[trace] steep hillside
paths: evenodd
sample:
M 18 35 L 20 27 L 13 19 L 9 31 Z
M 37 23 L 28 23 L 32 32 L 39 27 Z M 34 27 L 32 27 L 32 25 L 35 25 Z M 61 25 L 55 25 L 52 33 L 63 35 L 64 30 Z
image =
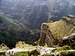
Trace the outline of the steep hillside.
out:
M 26 43 L 32 43 L 38 39 L 38 32 L 36 32 L 36 30 L 33 29 L 33 30 L 29 28 L 29 26 L 28 25 L 24 25 L 21 23 L 10 18 L 2 15 L 0 16 L 0 45 L 1 43 L 5 43 L 7 46 L 12 47 L 15 46 L 16 42 L 22 40 L 22 41 L 25 41 Z M 33 31 L 34 30 L 34 31 Z M 11 45 L 12 44 L 12 45 Z

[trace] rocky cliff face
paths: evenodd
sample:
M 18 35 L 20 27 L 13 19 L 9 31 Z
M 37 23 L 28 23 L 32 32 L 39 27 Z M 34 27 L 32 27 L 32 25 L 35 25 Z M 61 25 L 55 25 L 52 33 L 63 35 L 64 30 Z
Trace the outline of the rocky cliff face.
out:
M 64 36 L 67 36 L 71 34 L 71 33 L 75 33 L 75 24 L 74 23 L 75 17 L 71 16 L 65 16 L 67 17 L 63 17 L 61 20 L 50 23 L 51 22 L 45 23 L 44 22 L 41 26 L 41 35 L 40 33 L 41 36 L 40 41 L 40 45 L 45 45 L 45 43 L 49 46 L 51 46 L 58 45 L 59 41 L 60 43 L 61 41 Z

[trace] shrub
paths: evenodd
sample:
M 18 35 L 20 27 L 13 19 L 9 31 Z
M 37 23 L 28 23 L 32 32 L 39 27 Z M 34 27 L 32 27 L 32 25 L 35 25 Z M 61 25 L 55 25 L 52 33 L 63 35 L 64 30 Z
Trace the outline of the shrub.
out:
M 13 55 L 10 56 L 28 56 L 28 52 L 17 52 L 19 53 L 16 53 Z

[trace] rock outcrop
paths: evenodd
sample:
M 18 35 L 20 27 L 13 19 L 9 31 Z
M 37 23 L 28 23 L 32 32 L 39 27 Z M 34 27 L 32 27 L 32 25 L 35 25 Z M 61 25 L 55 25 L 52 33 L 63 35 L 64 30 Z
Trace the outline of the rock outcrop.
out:
M 71 47 L 70 46 L 66 46 L 54 48 L 46 47 L 38 46 L 36 49 L 30 52 L 31 55 L 29 56 L 33 55 L 34 56 L 72 56 L 70 55 L 75 56 L 75 50 L 71 49 Z M 35 54 L 35 53 L 39 53 L 40 54 Z
M 55 45 L 59 45 L 59 44 L 64 36 L 67 36 L 73 33 L 75 33 L 75 27 L 74 20 L 75 22 L 75 17 L 67 16 L 62 18 L 61 19 L 61 20 L 50 23 L 51 22 L 45 23 L 44 22 L 41 26 L 41 31 L 40 38 L 41 36 L 39 43 L 39 44 L 44 46 L 45 44 L 45 42 L 48 46 L 52 46 L 53 47 Z
M 75 33 L 73 33 L 70 35 L 62 38 L 62 42 L 60 43 L 63 47 L 63 45 L 67 45 L 74 49 L 75 49 Z

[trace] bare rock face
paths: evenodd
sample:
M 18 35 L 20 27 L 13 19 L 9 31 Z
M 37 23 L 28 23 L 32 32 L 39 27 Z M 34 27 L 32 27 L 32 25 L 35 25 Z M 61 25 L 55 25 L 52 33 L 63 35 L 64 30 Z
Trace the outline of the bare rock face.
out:
M 63 17 L 66 21 L 74 25 L 75 25 L 75 16 L 67 16 Z
M 72 34 L 73 33 L 75 33 L 75 26 L 73 21 L 75 20 L 75 17 L 68 16 L 64 17 L 61 19 L 61 20 L 50 23 L 51 22 L 45 23 L 44 22 L 41 26 L 41 32 L 40 37 L 41 37 L 39 42 L 41 46 L 42 44 L 44 46 L 46 44 L 51 47 L 53 47 L 55 45 L 59 45 L 60 42 L 62 42 L 62 38 L 65 36 L 68 36 Z

